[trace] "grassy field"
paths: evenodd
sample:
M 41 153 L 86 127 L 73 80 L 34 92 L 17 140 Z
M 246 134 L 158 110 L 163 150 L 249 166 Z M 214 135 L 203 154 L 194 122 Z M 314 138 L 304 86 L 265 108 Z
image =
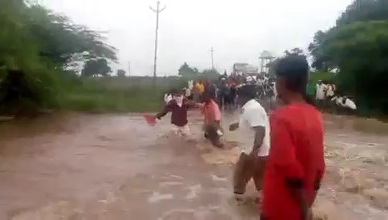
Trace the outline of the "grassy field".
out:
M 175 77 L 161 77 L 156 79 L 155 84 L 152 77 L 119 77 L 89 78 L 69 77 L 61 80 L 60 87 L 54 98 L 55 102 L 52 106 L 37 106 L 33 104 L 27 106 L 30 102 L 23 101 L 17 108 L 20 113 L 25 115 L 26 110 L 42 109 L 58 109 L 79 111 L 98 112 L 154 112 L 160 110 L 163 104 L 163 97 L 164 93 L 172 88 L 180 89 L 187 86 L 187 79 Z M 314 82 L 318 79 L 326 79 L 329 75 L 322 73 L 312 73 L 310 76 Z
M 335 75 L 334 73 L 326 72 L 311 72 L 309 76 L 309 80 L 310 79 L 312 84 L 315 85 L 318 81 L 319 80 L 325 80 L 330 81 L 335 80 Z
M 67 109 L 83 111 L 100 112 L 151 112 L 158 111 L 161 107 L 163 103 L 163 96 L 166 91 L 174 87 L 179 88 L 183 88 L 185 85 L 185 81 L 178 78 L 158 78 L 154 87 L 153 79 L 149 77 L 127 77 L 125 78 L 111 77 L 109 78 L 95 78 L 81 79 L 78 85 L 71 86 L 64 91 L 61 106 L 63 109 Z
M 108 78 L 90 78 L 78 79 L 77 83 L 70 83 L 62 93 L 64 95 L 60 99 L 60 104 L 61 108 L 71 110 L 97 112 L 153 112 L 157 111 L 162 107 L 163 101 L 163 96 L 166 91 L 172 88 L 180 89 L 187 85 L 187 79 L 184 79 L 176 77 L 163 77 L 157 78 L 154 87 L 153 77 L 125 77 L 121 78 L 117 77 L 110 77 Z M 319 73 L 311 73 L 310 77 L 314 85 L 318 79 L 330 79 L 333 74 Z

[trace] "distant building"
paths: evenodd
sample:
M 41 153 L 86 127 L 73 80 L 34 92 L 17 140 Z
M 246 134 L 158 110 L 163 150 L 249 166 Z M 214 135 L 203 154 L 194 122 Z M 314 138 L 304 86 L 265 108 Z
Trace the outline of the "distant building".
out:
M 249 75 L 256 75 L 258 72 L 258 67 L 251 65 L 247 63 L 235 63 L 233 66 L 233 72 L 236 73 L 243 73 Z
M 233 72 L 238 73 L 243 72 L 245 68 L 245 67 L 249 65 L 248 63 L 235 63 L 233 66 Z

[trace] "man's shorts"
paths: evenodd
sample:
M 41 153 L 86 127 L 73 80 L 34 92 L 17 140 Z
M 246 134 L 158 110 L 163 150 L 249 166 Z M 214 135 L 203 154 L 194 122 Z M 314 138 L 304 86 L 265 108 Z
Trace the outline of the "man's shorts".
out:
M 180 126 L 172 125 L 172 131 L 176 134 L 184 136 L 186 136 L 186 137 L 191 135 L 191 133 L 190 129 L 188 125 L 182 126 Z

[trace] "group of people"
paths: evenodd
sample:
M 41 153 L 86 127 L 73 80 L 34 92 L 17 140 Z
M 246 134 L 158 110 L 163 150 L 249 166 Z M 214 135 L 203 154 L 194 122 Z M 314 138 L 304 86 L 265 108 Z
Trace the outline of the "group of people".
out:
M 308 80 L 309 66 L 305 57 L 295 55 L 286 57 L 280 60 L 276 70 L 276 85 L 278 108 L 268 114 L 261 104 L 256 100 L 257 94 L 256 85 L 247 83 L 243 85 L 236 91 L 237 101 L 241 108 L 240 121 L 229 125 L 229 130 L 244 129 L 244 133 L 248 133 L 252 144 L 244 146 L 240 146 L 241 152 L 235 167 L 233 177 L 233 191 L 238 201 L 243 197 L 248 181 L 253 179 L 257 190 L 262 192 L 262 220 L 289 220 L 300 219 L 307 220 L 312 218 L 311 209 L 320 186 L 325 170 L 323 138 L 324 134 L 323 123 L 320 111 L 307 100 L 306 88 Z M 171 111 L 171 122 L 175 132 L 187 137 L 191 134 L 188 125 L 187 111 L 191 108 L 200 108 L 204 115 L 204 136 L 209 139 L 214 146 L 223 148 L 220 138 L 223 134 L 221 126 L 221 111 L 211 91 L 205 85 L 200 98 L 191 100 L 185 98 L 183 91 L 174 91 L 171 100 L 166 104 L 162 111 L 155 116 L 158 120 Z
M 321 109 L 325 110 L 329 110 L 334 109 L 337 113 L 339 109 L 340 110 L 345 110 L 349 112 L 352 112 L 358 109 L 357 108 L 355 102 L 346 96 L 341 96 L 337 94 L 337 86 L 332 82 L 319 80 L 315 86 L 309 84 L 307 88 L 307 94 L 312 97 L 315 97 L 315 102 L 317 106 Z
M 319 107 L 323 107 L 327 106 L 328 101 L 329 101 L 334 97 L 336 90 L 336 86 L 334 83 L 330 82 L 325 82 L 321 80 L 319 80 L 317 84 L 315 86 L 315 98 Z
M 161 112 L 157 113 L 155 117 L 158 121 L 168 113 L 171 112 L 171 119 L 172 129 L 174 133 L 181 135 L 189 140 L 191 138 L 191 134 L 190 129 L 188 125 L 188 110 L 194 108 L 200 108 L 204 116 L 204 124 L 203 129 L 205 138 L 209 139 L 214 146 L 219 148 L 223 148 L 223 143 L 221 143 L 220 139 L 223 134 L 221 126 L 221 112 L 217 104 L 214 100 L 209 92 L 205 92 L 201 94 L 201 101 L 191 100 L 186 97 L 184 91 L 180 90 L 173 89 L 170 93 L 172 98 L 165 104 Z

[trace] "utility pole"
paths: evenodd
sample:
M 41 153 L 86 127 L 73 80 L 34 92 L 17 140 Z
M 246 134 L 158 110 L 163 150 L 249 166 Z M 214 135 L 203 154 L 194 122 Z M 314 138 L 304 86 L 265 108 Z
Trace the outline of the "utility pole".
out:
M 156 9 L 155 9 L 150 6 L 150 9 L 154 12 L 156 13 L 156 26 L 155 41 L 155 45 L 154 64 L 154 68 L 153 73 L 154 81 L 156 81 L 156 77 L 157 61 L 157 56 L 158 42 L 158 38 L 159 20 L 159 13 L 161 13 L 165 8 L 164 6 L 161 10 L 160 7 L 160 1 L 157 1 L 157 5 Z
M 128 61 L 128 76 L 130 76 L 130 61 Z
M 211 60 L 212 66 L 212 70 L 214 70 L 214 50 L 212 46 L 211 51 Z

